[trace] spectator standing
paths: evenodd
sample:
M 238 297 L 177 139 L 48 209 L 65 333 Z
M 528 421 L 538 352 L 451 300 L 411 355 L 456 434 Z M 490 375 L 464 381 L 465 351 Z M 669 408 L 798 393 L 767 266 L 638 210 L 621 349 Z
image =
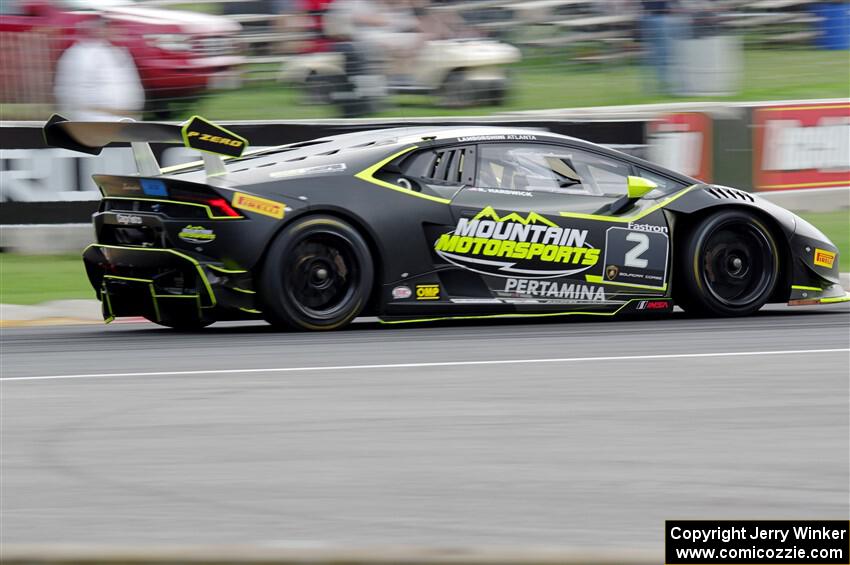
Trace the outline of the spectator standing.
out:
M 424 34 L 420 32 L 419 22 L 414 12 L 406 2 L 392 2 L 381 0 L 335 0 L 325 18 L 326 32 L 331 26 L 334 36 L 351 38 L 355 45 L 364 51 L 371 61 L 391 61 L 390 74 L 405 74 L 409 69 L 409 62 L 423 45 L 425 40 Z
M 676 16 L 678 6 L 676 0 L 641 0 L 642 12 L 641 25 L 643 49 L 648 63 L 655 71 L 656 90 L 663 92 L 669 92 L 673 91 L 672 75 L 673 41 L 678 38 L 678 22 Z
M 54 88 L 54 94 L 61 112 L 71 118 L 84 121 L 103 121 L 114 120 L 119 117 L 140 117 L 145 101 L 144 90 L 134 60 L 128 51 L 110 41 L 107 23 L 102 17 L 82 22 L 77 30 L 78 40 L 62 54 L 57 63 Z

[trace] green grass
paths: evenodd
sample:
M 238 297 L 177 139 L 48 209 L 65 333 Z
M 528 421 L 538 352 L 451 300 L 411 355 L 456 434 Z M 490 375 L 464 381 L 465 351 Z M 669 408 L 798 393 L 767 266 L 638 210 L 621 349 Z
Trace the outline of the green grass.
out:
M 795 50 L 750 50 L 745 53 L 742 90 L 734 96 L 722 97 L 680 98 L 651 91 L 652 82 L 647 70 L 636 62 L 624 65 L 580 65 L 550 56 L 529 58 L 512 68 L 513 93 L 505 105 L 459 109 L 436 108 L 431 96 L 397 96 L 393 98 L 394 105 L 376 117 L 409 117 L 483 115 L 505 111 L 687 101 L 732 101 L 831 98 L 850 97 L 850 65 L 846 51 Z M 303 119 L 336 117 L 336 110 L 330 106 L 313 106 L 302 104 L 300 93 L 289 84 L 261 83 L 236 91 L 223 92 L 206 97 L 195 107 L 186 110 L 184 118 L 197 113 L 216 120 L 243 119 Z
M 51 300 L 82 298 L 91 299 L 95 297 L 87 278 L 80 255 L 26 256 L 3 253 L 0 256 L 0 303 L 23 304 L 35 304 Z M 840 250 L 840 272 L 850 272 L 850 210 L 819 213 L 805 213 L 800 215 L 821 230 Z
M 799 215 L 811 223 L 825 234 L 838 248 L 840 252 L 839 257 L 839 267 L 841 272 L 846 272 L 850 271 L 850 211 L 846 210 L 840 210 L 838 211 L 815 213 L 801 213 Z
M 210 14 L 221 14 L 221 4 L 206 2 L 188 2 L 186 3 L 180 3 L 167 6 L 168 10 L 169 9 L 200 12 Z
M 581 64 L 569 61 L 569 53 L 528 56 L 510 69 L 512 84 L 511 95 L 504 105 L 456 109 L 439 108 L 433 96 L 394 96 L 388 109 L 372 117 L 478 116 L 507 111 L 552 109 L 649 103 L 708 101 L 746 101 L 833 98 L 850 97 L 850 62 L 846 51 L 829 51 L 801 48 L 796 49 L 750 49 L 745 51 L 741 90 L 735 96 L 682 98 L 654 92 L 652 73 L 637 60 L 619 64 Z M 242 89 L 212 93 L 176 111 L 175 119 L 184 119 L 196 114 L 215 120 L 317 119 L 339 117 L 333 105 L 303 105 L 301 93 L 296 86 L 263 79 L 251 83 Z M 5 104 L 2 108 L 2 119 L 47 119 L 50 109 L 43 105 Z M 267 72 L 267 76 L 275 76 L 280 67 L 276 64 L 245 67 L 248 73 Z M 214 10 L 214 4 L 190 4 L 196 9 Z
M 23 304 L 35 304 L 52 300 L 84 298 L 93 299 L 95 295 L 86 275 L 80 254 L 66 255 L 14 255 L 0 252 L 0 303 Z

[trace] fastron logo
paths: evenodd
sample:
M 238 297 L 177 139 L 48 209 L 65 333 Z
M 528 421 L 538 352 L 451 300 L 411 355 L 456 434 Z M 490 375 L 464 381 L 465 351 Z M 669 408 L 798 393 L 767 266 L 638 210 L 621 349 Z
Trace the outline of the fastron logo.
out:
M 587 242 L 588 231 L 563 227 L 532 211 L 525 216 L 514 212 L 501 217 L 492 207 L 487 207 L 471 219 L 460 217 L 454 231 L 441 235 L 435 245 L 435 251 L 448 262 L 464 268 L 485 274 L 504 277 L 551 278 L 569 275 L 585 271 L 597 263 L 600 251 Z

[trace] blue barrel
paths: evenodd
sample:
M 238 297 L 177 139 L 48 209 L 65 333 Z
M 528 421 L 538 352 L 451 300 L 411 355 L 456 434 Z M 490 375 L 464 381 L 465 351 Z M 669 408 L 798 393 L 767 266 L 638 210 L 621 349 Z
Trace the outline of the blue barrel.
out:
M 818 24 L 819 35 L 815 41 L 818 48 L 829 50 L 850 50 L 850 3 L 841 2 L 839 3 L 827 3 L 815 4 L 813 12 L 821 18 Z

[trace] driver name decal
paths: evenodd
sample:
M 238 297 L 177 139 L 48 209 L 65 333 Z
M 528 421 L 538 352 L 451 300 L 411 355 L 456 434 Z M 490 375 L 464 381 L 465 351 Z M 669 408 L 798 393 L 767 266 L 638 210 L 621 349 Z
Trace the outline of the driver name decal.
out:
M 547 278 L 561 277 L 584 271 L 598 263 L 600 251 L 587 242 L 588 230 L 563 227 L 532 211 L 525 216 L 518 213 L 510 213 L 501 218 L 492 207 L 487 207 L 471 219 L 460 217 L 454 231 L 441 235 L 435 245 L 435 252 L 450 263 L 481 273 L 504 277 Z

